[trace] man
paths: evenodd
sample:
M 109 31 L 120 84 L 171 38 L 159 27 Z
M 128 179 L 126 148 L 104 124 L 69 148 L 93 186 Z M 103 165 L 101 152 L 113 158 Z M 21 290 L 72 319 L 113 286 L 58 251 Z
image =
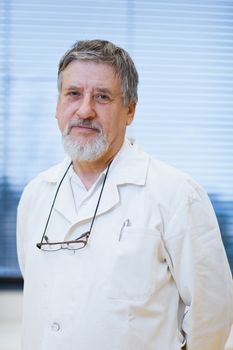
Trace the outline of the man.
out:
M 133 62 L 126 51 L 107 41 L 92 40 L 77 42 L 60 61 L 58 76 L 58 86 L 59 92 L 56 115 L 68 157 L 60 164 L 42 173 L 27 186 L 20 201 L 18 212 L 18 251 L 19 261 L 24 280 L 23 350 L 178 350 L 185 346 L 189 350 L 222 350 L 229 333 L 232 319 L 232 280 L 216 219 L 206 193 L 191 177 L 152 158 L 141 150 L 135 141 L 125 138 L 126 127 L 133 121 L 137 99 L 138 76 Z

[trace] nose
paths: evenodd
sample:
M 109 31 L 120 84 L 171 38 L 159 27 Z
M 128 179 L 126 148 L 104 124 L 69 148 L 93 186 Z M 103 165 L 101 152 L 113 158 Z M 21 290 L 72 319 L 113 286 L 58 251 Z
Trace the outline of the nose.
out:
M 93 99 L 91 94 L 85 94 L 82 98 L 76 111 L 76 113 L 80 118 L 85 119 L 91 119 L 95 118 L 96 113 L 94 107 Z

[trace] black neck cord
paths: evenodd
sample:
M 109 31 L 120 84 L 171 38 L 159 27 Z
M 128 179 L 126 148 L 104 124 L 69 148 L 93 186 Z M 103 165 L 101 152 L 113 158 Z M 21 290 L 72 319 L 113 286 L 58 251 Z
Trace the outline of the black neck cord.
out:
M 45 234 L 47 230 L 47 229 L 50 219 L 54 205 L 59 191 L 61 185 L 66 175 L 72 164 L 72 160 L 69 165 L 61 179 L 55 193 L 55 195 L 51 206 L 47 220 L 44 230 L 40 244 L 41 242 L 42 244 L 44 237 L 45 239 Z
M 107 177 L 111 163 L 113 162 L 111 161 L 108 166 L 107 169 L 106 174 L 105 174 L 102 186 L 98 200 L 95 210 L 92 220 L 90 227 L 89 234 L 91 234 L 91 232 L 95 219 L 97 212 L 99 206 L 103 191 Z
M 61 179 L 57 188 L 55 194 L 51 207 L 49 213 L 44 230 L 40 244 L 41 243 L 42 243 L 46 236 L 45 236 L 50 219 L 55 202 L 60 188 L 63 181 L 71 166 L 73 162 L 71 161 L 69 165 Z M 105 184 L 109 170 L 112 161 L 111 161 L 108 166 L 107 169 L 103 182 L 99 197 L 97 203 L 95 210 L 90 227 L 89 234 L 90 235 L 95 219 L 102 195 Z

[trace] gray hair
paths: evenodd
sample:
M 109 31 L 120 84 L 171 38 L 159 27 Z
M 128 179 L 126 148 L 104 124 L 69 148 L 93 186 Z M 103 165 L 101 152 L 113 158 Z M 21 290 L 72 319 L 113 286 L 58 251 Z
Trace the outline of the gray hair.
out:
M 127 52 L 123 49 L 114 45 L 114 44 L 108 41 L 102 40 L 87 40 L 83 41 L 78 41 L 73 45 L 71 49 L 67 51 L 61 59 L 59 63 L 58 72 L 58 89 L 60 93 L 62 86 L 62 73 L 67 66 L 74 60 L 91 61 L 99 63 L 105 63 L 111 65 L 114 69 L 116 74 L 119 78 L 121 82 L 121 91 L 123 96 L 124 104 L 127 106 L 131 101 L 137 104 L 138 97 L 137 93 L 138 79 L 138 74 L 135 66 L 133 61 Z

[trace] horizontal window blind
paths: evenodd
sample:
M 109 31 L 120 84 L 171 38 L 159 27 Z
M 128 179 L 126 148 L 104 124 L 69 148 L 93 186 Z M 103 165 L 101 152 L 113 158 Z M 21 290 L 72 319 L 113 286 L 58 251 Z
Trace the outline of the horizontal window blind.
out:
M 233 95 L 233 1 L 211 0 L 196 1 L 192 0 L 155 1 L 143 0 L 82 1 L 48 0 L 34 1 L 24 0 L 18 1 L 1 0 L 0 5 L 0 205 L 0 277 L 20 277 L 16 256 L 15 241 L 15 216 L 18 201 L 24 185 L 39 172 L 62 159 L 63 152 L 55 117 L 57 64 L 61 56 L 76 40 L 100 38 L 110 40 L 127 49 L 135 61 L 140 77 L 139 100 L 135 121 L 128 130 L 128 135 L 136 138 L 144 148 L 154 156 L 188 172 L 207 189 L 217 214 L 230 264 L 233 270 Z

